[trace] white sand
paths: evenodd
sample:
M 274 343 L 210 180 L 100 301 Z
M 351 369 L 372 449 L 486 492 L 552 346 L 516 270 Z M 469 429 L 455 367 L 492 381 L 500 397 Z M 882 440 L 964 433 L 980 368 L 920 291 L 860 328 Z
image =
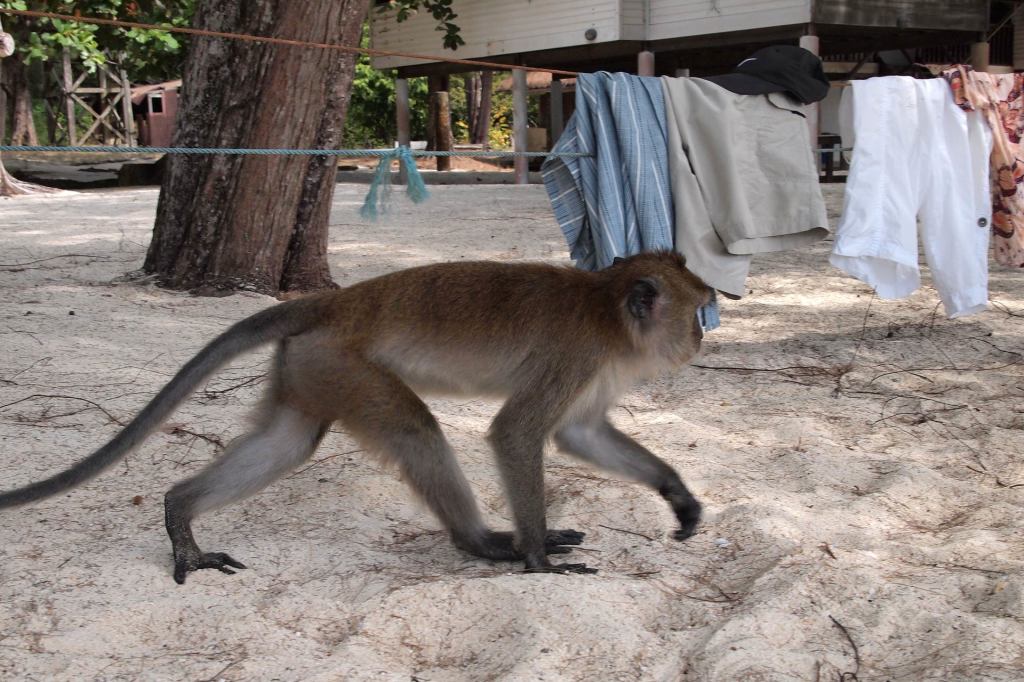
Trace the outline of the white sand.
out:
M 256 402 L 266 353 L 239 358 L 173 417 L 171 425 L 115 469 L 71 494 L 0 515 L 0 678 L 7 680 L 635 680 L 834 680 L 854 671 L 860 680 L 1020 680 L 1024 674 L 1024 272 L 992 271 L 992 310 L 960 321 L 946 321 L 928 285 L 905 302 L 878 301 L 866 286 L 828 267 L 826 243 L 805 251 L 756 258 L 748 298 L 724 304 L 722 328 L 709 335 L 701 365 L 777 371 L 690 368 L 637 389 L 612 414 L 617 424 L 675 465 L 707 506 L 701 533 L 681 544 L 670 539 L 673 517 L 655 492 L 610 478 L 553 452 L 548 466 L 549 524 L 588 531 L 586 546 L 570 555 L 600 570 L 596 576 L 527 575 L 459 553 L 397 480 L 341 433 L 331 434 L 310 465 L 246 502 L 201 519 L 196 534 L 204 550 L 226 551 L 251 566 L 234 577 L 203 570 L 176 586 L 162 523 L 162 492 L 217 453 L 210 441 L 225 442 L 240 433 L 247 410 Z M 142 263 L 158 192 L 146 189 L 0 200 L 0 485 L 5 489 L 54 473 L 102 444 L 129 417 L 205 342 L 231 322 L 274 302 L 257 294 L 205 299 L 112 280 Z M 339 185 L 332 220 L 330 263 L 342 285 L 410 265 L 466 258 L 568 262 L 564 245 L 540 187 L 442 187 L 420 208 L 404 202 L 381 224 L 363 224 L 355 213 L 366 187 Z M 497 405 L 488 402 L 432 400 L 492 523 L 507 528 L 510 521 L 483 435 Z M 69 253 L 86 255 L 11 266 Z

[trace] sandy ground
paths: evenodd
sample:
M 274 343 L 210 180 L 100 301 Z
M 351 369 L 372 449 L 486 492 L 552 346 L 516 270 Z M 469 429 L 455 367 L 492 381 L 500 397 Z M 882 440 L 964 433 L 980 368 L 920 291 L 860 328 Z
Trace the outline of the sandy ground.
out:
M 700 364 L 636 389 L 612 415 L 617 424 L 677 467 L 707 507 L 700 534 L 681 544 L 670 539 L 672 515 L 656 493 L 614 480 L 552 451 L 548 461 L 549 524 L 590 533 L 574 557 L 600 569 L 594 576 L 528 575 L 458 553 L 397 479 L 341 433 L 332 433 L 310 463 L 254 498 L 200 520 L 196 534 L 207 551 L 227 551 L 251 567 L 234 576 L 203 570 L 176 586 L 162 523 L 162 494 L 173 482 L 196 470 L 243 428 L 245 415 L 258 399 L 266 354 L 246 355 L 214 378 L 127 462 L 75 492 L 0 516 L 0 678 L 12 680 L 1021 680 L 1024 660 L 1024 273 L 993 270 L 991 310 L 957 322 L 945 319 L 928 285 L 906 301 L 879 301 L 866 286 L 827 266 L 827 242 L 806 251 L 757 258 L 746 298 L 724 305 L 722 328 L 708 336 Z M 10 488 L 58 471 L 104 442 L 205 342 L 231 322 L 274 303 L 258 294 L 203 299 L 115 280 L 142 263 L 158 191 L 143 189 L 0 200 L 0 486 Z M 419 208 L 402 201 L 381 224 L 363 224 L 356 215 L 365 187 L 339 186 L 332 216 L 330 260 L 342 285 L 418 263 L 474 258 L 568 262 L 541 187 L 441 187 Z M 507 528 L 510 520 L 483 435 L 497 407 L 491 402 L 431 400 L 492 523 Z M 840 195 L 828 188 L 833 215 Z

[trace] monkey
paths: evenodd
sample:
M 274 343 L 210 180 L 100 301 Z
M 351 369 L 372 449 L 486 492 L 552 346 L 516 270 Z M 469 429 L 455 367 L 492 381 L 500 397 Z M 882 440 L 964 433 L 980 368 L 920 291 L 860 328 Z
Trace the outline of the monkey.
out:
M 349 286 L 285 301 L 235 323 L 193 357 L 121 431 L 91 455 L 47 479 L 0 494 L 0 509 L 22 505 L 64 492 L 100 474 L 138 446 L 212 373 L 232 358 L 266 344 L 277 343 L 267 386 L 249 432 L 232 441 L 223 453 L 195 475 L 174 485 L 165 495 L 165 524 L 172 545 L 174 581 L 183 585 L 189 572 L 211 568 L 230 574 L 247 567 L 224 552 L 202 552 L 191 531 L 194 518 L 254 494 L 311 457 L 332 424 L 338 423 L 367 451 L 396 466 L 405 481 L 443 525 L 456 548 L 493 561 L 522 561 L 527 572 L 594 573 L 583 563 L 552 563 L 548 556 L 568 553 L 585 538 L 583 531 L 547 530 L 542 449 L 549 440 L 571 456 L 653 488 L 669 503 L 680 525 L 673 536 L 681 541 L 695 533 L 702 507 L 673 468 L 610 423 L 606 413 L 635 382 L 684 365 L 699 352 L 703 336 L 696 310 L 709 301 L 710 289 L 685 267 L 683 256 L 668 251 L 637 254 L 596 272 L 549 264 L 478 262 L 441 263 L 401 270 Z M 482 519 L 473 494 L 438 423 L 420 396 L 428 393 L 505 398 L 487 433 L 510 506 L 515 531 L 492 531 Z

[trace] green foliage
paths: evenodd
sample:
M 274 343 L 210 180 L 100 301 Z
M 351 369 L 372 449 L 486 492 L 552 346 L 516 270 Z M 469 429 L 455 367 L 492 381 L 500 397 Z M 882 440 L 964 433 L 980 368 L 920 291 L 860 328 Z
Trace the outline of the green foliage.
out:
M 344 145 L 355 148 L 389 147 L 396 137 L 394 70 L 380 71 L 371 67 L 369 56 L 364 54 L 357 59 L 344 133 Z M 410 121 L 411 133 L 414 139 L 422 139 L 426 129 L 427 87 L 425 78 L 410 79 Z M 369 25 L 364 23 L 362 35 L 361 46 L 366 47 L 369 43 Z
M 180 77 L 187 39 L 181 35 L 153 29 L 122 28 L 56 20 L 12 17 L 8 21 L 8 32 L 14 33 L 20 54 L 26 62 L 57 60 L 63 48 L 67 48 L 90 70 L 111 60 L 126 70 L 132 82 L 155 82 Z M 174 26 L 189 26 L 198 0 L 0 0 L 0 7 L 23 10 L 33 10 Z M 459 35 L 459 27 L 451 21 L 457 17 L 452 8 L 452 0 L 389 0 L 380 9 L 396 8 L 400 22 L 423 9 L 438 21 L 438 30 L 444 32 L 443 45 L 452 50 L 465 43 Z
M 184 51 L 182 38 L 162 30 L 111 27 L 68 21 L 17 17 L 9 20 L 9 31 L 15 35 L 20 54 L 27 63 L 57 60 L 65 47 L 91 71 L 111 60 L 126 70 L 132 82 L 141 82 L 167 80 L 180 75 Z M 0 0 L 0 6 L 102 18 L 129 20 L 134 22 L 188 26 L 197 0 L 160 1 L 110 0 L 47 1 L 29 0 Z
M 180 77 L 187 38 L 161 30 L 111 27 L 69 21 L 15 17 L 8 19 L 7 30 L 14 33 L 20 55 L 26 63 L 58 62 L 63 48 L 68 48 L 79 61 L 92 70 L 111 61 L 125 69 L 131 82 L 155 82 Z M 366 55 L 357 61 L 345 132 L 345 144 L 351 146 L 389 146 L 396 137 L 394 72 L 373 70 Z M 189 26 L 198 0 L 0 0 L 0 7 L 35 10 L 164 25 Z M 399 22 L 425 10 L 437 21 L 437 30 L 443 32 L 443 47 L 454 50 L 465 44 L 454 21 L 453 0 L 391 0 L 380 4 L 380 10 L 396 9 Z M 427 118 L 427 86 L 425 78 L 409 79 L 412 139 L 425 139 Z M 461 79 L 452 78 L 450 91 L 453 132 L 458 140 L 468 138 L 465 91 Z M 502 132 L 503 122 L 511 118 L 508 93 L 494 93 L 493 119 L 498 125 L 492 129 L 492 144 L 508 146 L 507 131 Z M 368 29 L 364 28 L 363 45 L 368 45 Z
M 421 7 L 430 14 L 437 22 L 436 30 L 444 32 L 443 43 L 445 48 L 455 50 L 465 43 L 459 33 L 461 29 L 451 21 L 458 16 L 452 9 L 452 0 L 391 0 L 381 4 L 378 11 L 397 10 L 396 14 L 397 20 L 401 22 L 417 14 Z
M 368 58 L 362 57 L 357 64 L 344 137 L 345 146 L 355 148 L 390 147 L 396 138 L 394 72 L 390 71 L 378 71 L 370 68 Z M 512 149 L 512 93 L 497 90 L 497 86 L 507 74 L 495 73 L 491 101 L 491 121 L 488 144 L 492 149 Z M 411 136 L 414 141 L 426 139 L 428 95 L 426 78 L 409 78 Z M 449 99 L 453 136 L 457 142 L 468 142 L 469 134 L 466 93 L 463 78 L 451 77 L 449 84 Z M 528 105 L 528 122 L 537 126 L 539 118 L 539 104 L 536 98 L 530 98 Z

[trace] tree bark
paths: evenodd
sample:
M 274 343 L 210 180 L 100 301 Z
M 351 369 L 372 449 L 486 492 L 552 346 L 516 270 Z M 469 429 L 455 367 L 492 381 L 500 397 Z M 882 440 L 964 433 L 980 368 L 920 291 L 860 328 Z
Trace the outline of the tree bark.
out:
M 28 194 L 52 192 L 52 189 L 20 181 L 13 177 L 6 169 L 3 164 L 2 155 L 0 155 L 0 197 L 10 197 Z M 6 134 L 7 102 L 7 95 L 3 86 L 4 80 L 4 59 L 0 53 L 0 145 L 4 142 Z M 0 22 L 0 34 L 4 31 Z M 11 58 L 5 60 L 10 62 Z
M 12 105 L 11 145 L 38 145 L 38 138 L 34 122 L 31 91 L 29 87 L 28 69 L 18 54 L 4 60 L 3 86 L 7 93 Z
M 486 71 L 477 73 L 466 74 L 464 78 L 467 103 L 467 120 L 470 144 L 487 144 L 489 136 L 491 109 L 491 94 L 493 78 L 492 72 Z
M 480 93 L 478 109 L 476 113 L 476 124 L 471 130 L 472 142 L 476 144 L 488 144 L 491 124 L 491 112 L 493 77 L 493 72 L 485 71 L 481 73 L 479 89 Z
M 439 141 L 437 136 L 439 127 L 437 105 L 438 107 L 438 99 L 435 95 L 440 92 L 448 92 L 450 85 L 450 81 L 448 76 L 444 75 L 432 75 L 428 77 L 428 87 L 427 102 L 428 106 L 426 128 L 426 135 L 427 149 L 434 151 L 439 150 Z
M 454 144 L 451 126 L 450 99 L 448 91 L 438 91 L 431 94 L 431 109 L 437 113 L 435 119 L 436 125 L 435 137 L 436 151 L 451 152 Z M 437 156 L 436 161 L 436 170 L 441 171 L 450 171 L 452 166 L 452 156 Z
M 163 286 L 209 294 L 242 288 L 274 295 L 288 291 L 309 291 L 333 286 L 326 257 L 328 215 L 335 182 L 335 156 L 280 156 L 172 155 L 169 160 L 158 204 L 154 233 L 143 269 Z M 238 40 L 194 38 L 184 66 L 182 98 L 172 145 L 183 147 L 286 148 L 337 148 L 341 139 L 355 63 L 354 55 L 324 49 L 269 45 Z M 301 3 L 284 0 L 200 0 L 193 22 L 195 28 L 358 46 L 370 0 L 309 0 Z
M 463 74 L 464 87 L 466 102 L 467 125 L 469 142 L 476 145 L 475 132 L 479 113 L 480 99 L 480 73 L 477 72 Z

